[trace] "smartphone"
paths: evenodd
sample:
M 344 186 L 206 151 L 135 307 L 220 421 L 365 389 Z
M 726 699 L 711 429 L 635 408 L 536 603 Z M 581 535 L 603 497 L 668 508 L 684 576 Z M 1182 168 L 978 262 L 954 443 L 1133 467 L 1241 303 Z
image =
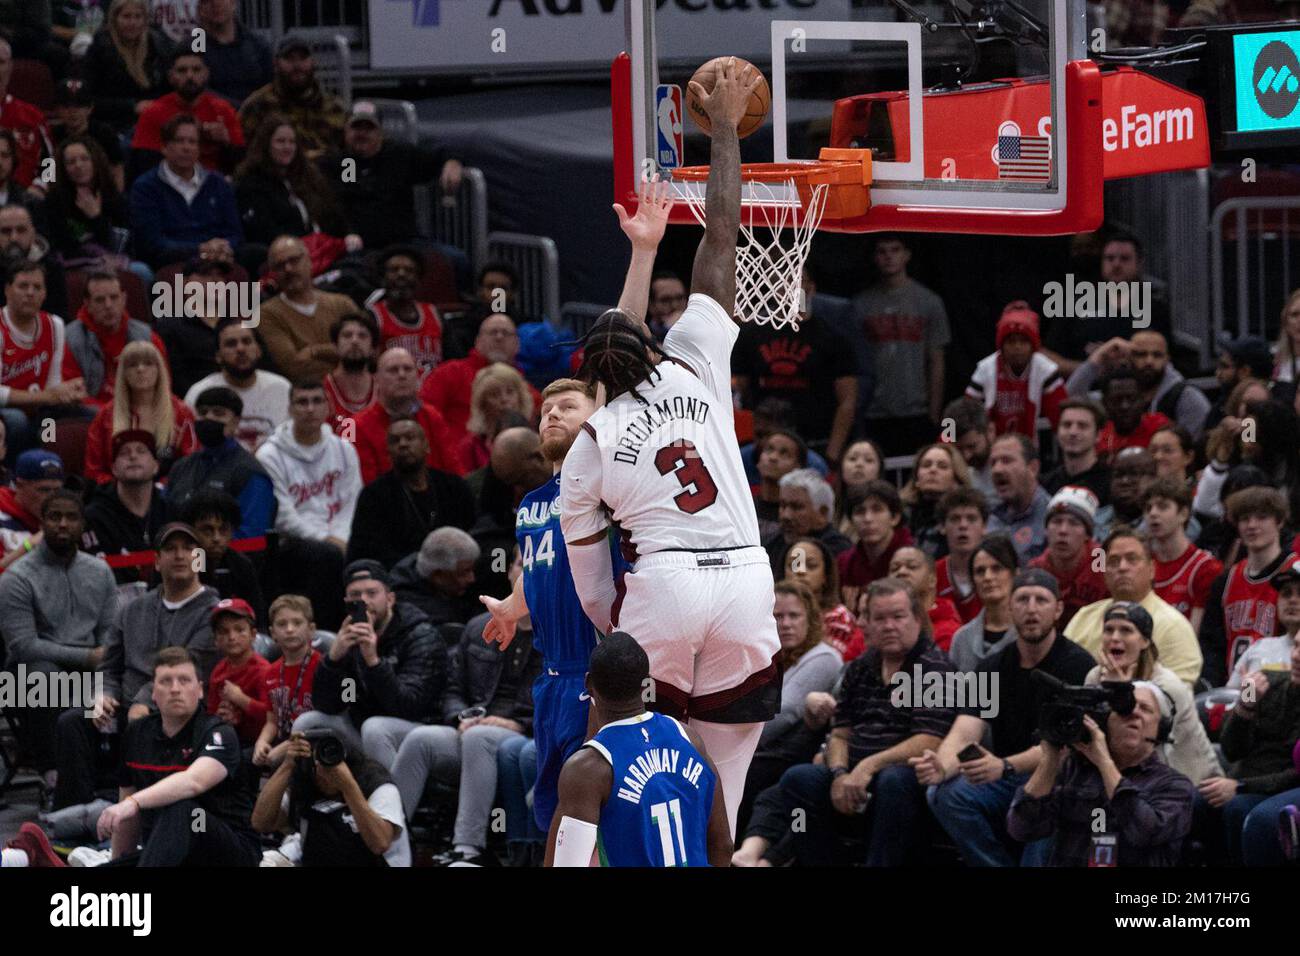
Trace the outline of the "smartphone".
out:
M 983 756 L 983 751 L 977 744 L 971 744 L 958 753 L 958 760 L 963 763 L 979 759 Z
M 348 601 L 348 610 L 350 622 L 360 624 L 368 622 L 367 609 L 365 602 L 361 600 Z

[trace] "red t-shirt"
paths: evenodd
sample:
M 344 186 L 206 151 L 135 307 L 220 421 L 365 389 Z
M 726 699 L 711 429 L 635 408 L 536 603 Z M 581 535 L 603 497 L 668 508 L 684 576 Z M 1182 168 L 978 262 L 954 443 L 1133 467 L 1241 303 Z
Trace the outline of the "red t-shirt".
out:
M 897 549 L 914 544 L 909 528 L 899 525 L 882 555 L 873 560 L 869 557 L 860 543 L 849 550 L 839 554 L 837 560 L 840 580 L 842 588 L 864 588 L 874 580 L 887 576 L 889 563 Z
M 162 146 L 161 127 L 176 114 L 187 113 L 195 117 L 200 124 L 200 162 L 208 169 L 225 173 L 233 173 L 233 165 L 222 161 L 223 144 L 211 139 L 202 129 L 203 124 L 219 122 L 227 129 L 230 147 L 244 147 L 245 140 L 237 112 L 225 99 L 205 91 L 191 106 L 183 103 L 178 94 L 174 92 L 158 98 L 138 117 L 131 148 L 162 152 Z
M 956 632 L 963 623 L 953 602 L 943 597 L 937 597 L 934 605 L 929 609 L 928 614 L 931 625 L 933 640 L 946 654 Z
M 441 363 L 443 351 L 442 344 L 442 326 L 436 309 L 431 303 L 417 302 L 418 324 L 413 327 L 399 320 L 389 309 L 384 300 L 380 299 L 368 307 L 379 323 L 381 338 L 381 351 L 389 347 L 403 347 L 410 353 L 423 378 Z
M 441 413 L 456 442 L 460 442 L 468 432 L 466 428 L 471 412 L 471 393 L 473 380 L 479 371 L 491 364 L 477 349 L 472 349 L 466 357 L 442 363 L 425 378 L 420 391 L 421 400 L 431 405 Z M 540 395 L 533 386 L 528 385 L 533 400 L 534 410 L 540 409 Z
M 1155 560 L 1153 589 L 1158 596 L 1189 618 L 1192 610 L 1206 606 L 1212 584 L 1223 570 L 1223 564 L 1210 553 L 1189 542 L 1185 552 L 1169 562 Z
M 937 597 L 949 600 L 954 605 L 963 624 L 974 619 L 982 608 L 982 602 L 972 585 L 971 593 L 963 597 L 959 593 L 949 574 L 948 565 L 949 557 L 945 556 L 936 562 L 936 571 Z
M 1066 626 L 1079 609 L 1109 596 L 1103 573 L 1094 569 L 1093 556 L 1099 546 L 1096 541 L 1089 539 L 1074 568 L 1067 571 L 1061 571 L 1050 563 L 1046 552 L 1031 560 L 1029 566 L 1046 570 L 1057 579 L 1064 608 L 1061 618 L 1057 622 L 1058 633 L 1063 633 Z
M 43 156 L 50 156 L 53 152 L 52 143 L 45 115 L 38 107 L 7 94 L 0 103 L 0 128 L 8 129 L 14 134 L 18 149 L 12 178 L 15 184 L 25 188 L 30 186 L 40 171 L 40 163 Z M 15 201 L 15 197 L 11 194 L 10 201 Z
M 1096 448 L 1098 454 L 1103 460 L 1107 461 L 1120 450 L 1130 447 L 1147 448 L 1151 439 L 1155 432 L 1171 423 L 1169 418 L 1161 413 L 1144 413 L 1138 425 L 1132 433 L 1124 436 L 1118 435 L 1113 422 L 1108 421 L 1099 435 Z
M 386 409 L 377 402 L 355 418 L 355 443 L 364 483 L 368 484 L 392 468 L 386 441 L 386 433 L 391 419 Z M 460 476 L 465 473 L 459 454 L 458 443 L 443 417 L 432 405 L 421 402 L 416 417 L 429 441 L 430 450 L 426 460 L 429 467 Z
M 254 744 L 265 723 L 268 706 L 266 682 L 267 661 L 254 651 L 248 660 L 237 667 L 232 667 L 228 659 L 223 657 L 214 668 L 209 683 L 207 699 L 208 714 L 216 714 L 222 699 L 222 689 L 226 681 L 232 682 L 252 699 L 235 727 L 240 743 L 248 746 Z
M 823 628 L 825 641 L 839 653 L 846 664 L 862 654 L 865 649 L 865 639 L 862 631 L 857 625 L 853 615 L 843 604 L 823 613 Z
M 283 658 L 268 666 L 265 675 L 265 690 L 269 708 L 275 719 L 278 727 L 276 744 L 286 739 L 294 721 L 303 713 L 313 709 L 312 694 L 315 673 L 323 657 L 316 649 L 311 649 L 309 656 L 303 663 L 296 665 L 287 665 Z

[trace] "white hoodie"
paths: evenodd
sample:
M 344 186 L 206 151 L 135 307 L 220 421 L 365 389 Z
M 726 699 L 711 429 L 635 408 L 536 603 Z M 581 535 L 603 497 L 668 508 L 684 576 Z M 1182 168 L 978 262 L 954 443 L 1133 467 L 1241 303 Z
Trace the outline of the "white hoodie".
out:
M 274 529 L 279 533 L 312 540 L 334 537 L 344 541 L 348 539 L 357 498 L 363 485 L 358 457 L 353 445 L 337 436 L 326 424 L 321 426 L 322 441 L 310 446 L 301 445 L 294 439 L 292 420 L 279 424 L 255 454 L 270 477 L 279 507 Z

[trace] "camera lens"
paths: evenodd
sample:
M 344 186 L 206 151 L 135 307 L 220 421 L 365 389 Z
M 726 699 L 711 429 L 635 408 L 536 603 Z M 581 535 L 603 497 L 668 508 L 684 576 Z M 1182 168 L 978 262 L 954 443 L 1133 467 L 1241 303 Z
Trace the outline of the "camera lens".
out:
M 313 748 L 313 757 L 317 764 L 324 767 L 333 767 L 343 762 L 345 755 L 345 747 L 337 737 L 327 736 L 315 741 Z

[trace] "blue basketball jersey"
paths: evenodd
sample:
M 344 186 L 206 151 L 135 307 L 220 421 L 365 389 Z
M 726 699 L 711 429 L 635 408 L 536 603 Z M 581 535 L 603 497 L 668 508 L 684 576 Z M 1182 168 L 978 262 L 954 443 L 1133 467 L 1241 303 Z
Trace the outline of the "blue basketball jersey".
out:
M 614 779 L 611 794 L 599 817 L 598 836 L 601 862 L 603 866 L 638 867 L 708 866 L 707 835 L 716 784 L 715 775 L 688 737 L 682 725 L 672 717 L 647 711 L 640 716 L 606 724 L 585 746 L 596 750 L 611 764 Z
M 532 621 L 534 646 L 542 653 L 546 665 L 561 672 L 579 666 L 583 674 L 598 635 L 584 612 L 575 588 L 560 524 L 560 477 L 557 473 L 550 481 L 524 496 L 516 514 L 516 534 L 523 566 L 524 592 Z M 617 547 L 611 544 L 615 578 L 627 568 Z

